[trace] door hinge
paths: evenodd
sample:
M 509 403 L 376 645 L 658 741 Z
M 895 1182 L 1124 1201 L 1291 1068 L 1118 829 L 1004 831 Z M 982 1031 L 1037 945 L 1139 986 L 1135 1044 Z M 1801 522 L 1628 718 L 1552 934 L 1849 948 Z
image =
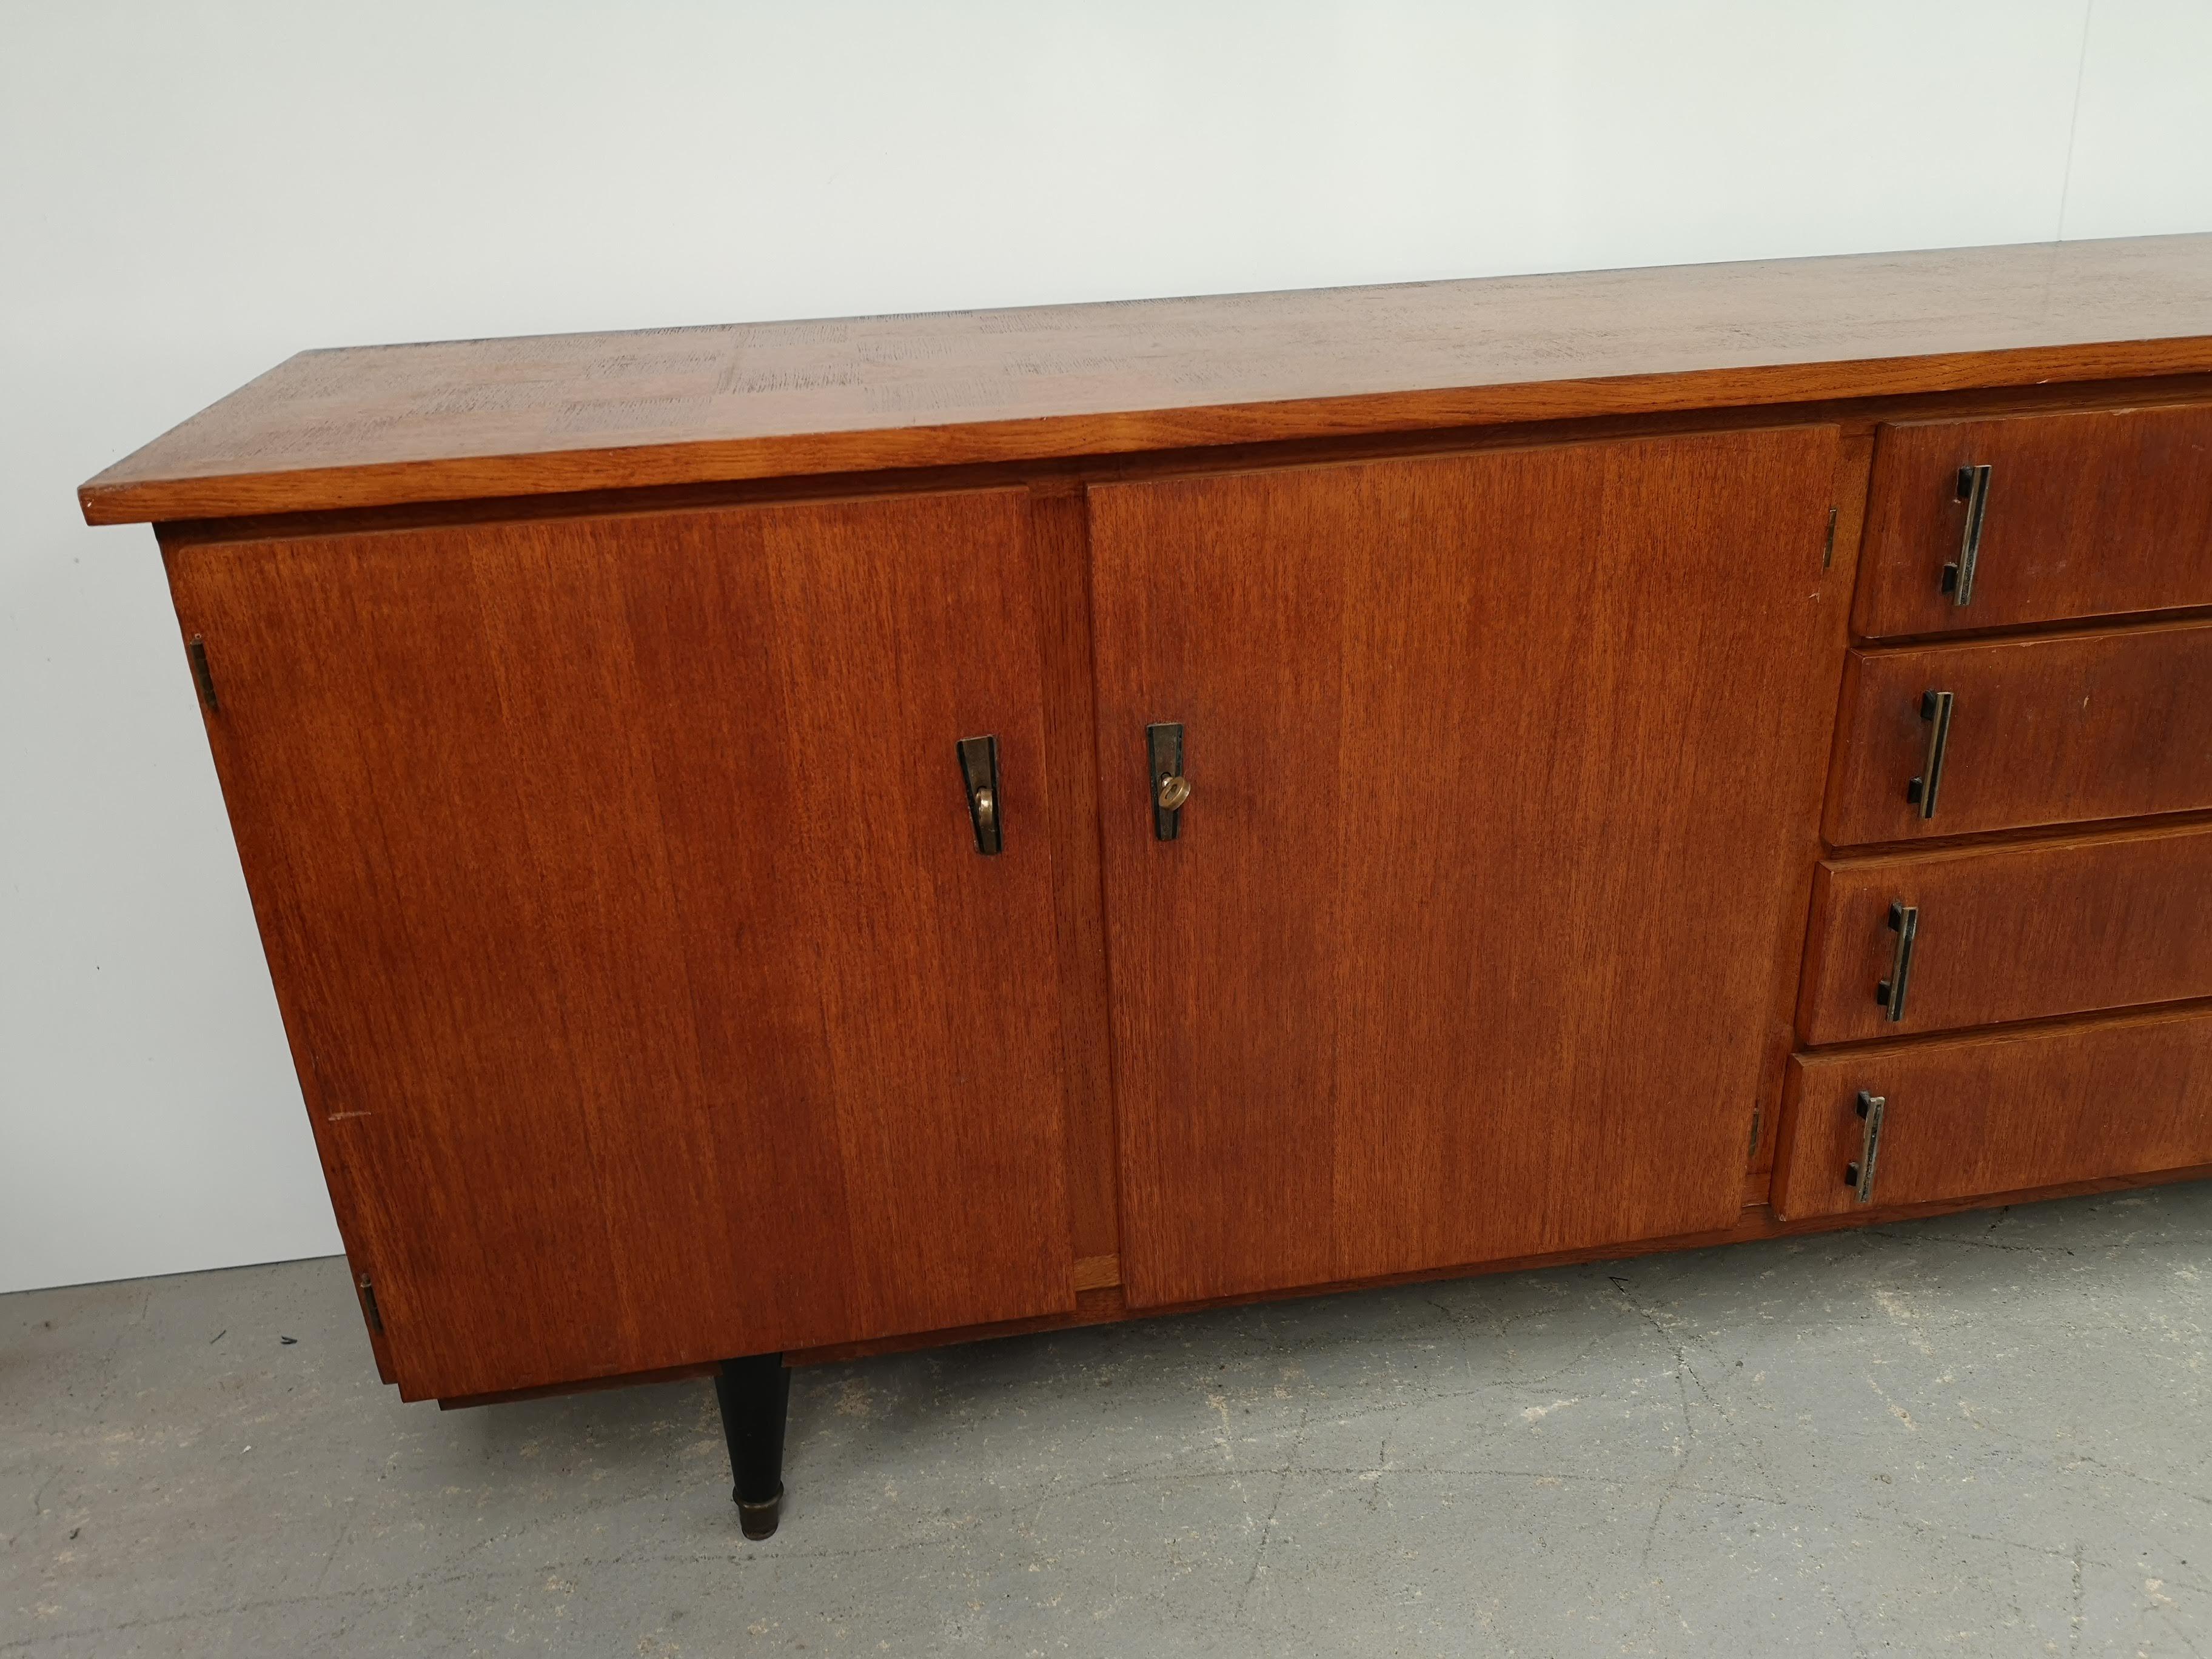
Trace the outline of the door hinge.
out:
M 195 682 L 204 704 L 210 714 L 219 714 L 222 710 L 210 670 L 205 643 L 203 635 L 195 633 L 187 642 L 188 656 Z
M 1828 516 L 1826 542 L 1823 558 L 1823 571 L 1827 571 L 1832 568 L 1839 509 L 1832 505 Z
M 365 1318 L 372 1331 L 380 1335 L 383 1334 L 385 1328 L 370 1274 L 362 1274 L 357 1280 L 358 1292 Z

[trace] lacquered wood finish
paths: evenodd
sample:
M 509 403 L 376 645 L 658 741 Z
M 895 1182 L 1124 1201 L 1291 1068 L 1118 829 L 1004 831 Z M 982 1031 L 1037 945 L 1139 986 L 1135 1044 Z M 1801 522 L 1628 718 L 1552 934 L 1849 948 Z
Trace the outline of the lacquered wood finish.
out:
M 1869 1207 L 1916 1204 L 2200 1165 L 2212 1160 L 2212 1010 L 2194 1010 L 1792 1058 L 1785 1112 L 1790 1128 L 1774 1187 L 1774 1209 L 1783 1220 L 1850 1213 L 1862 1207 L 1844 1174 L 1862 1155 L 1865 1127 L 1856 1109 L 1862 1090 L 1885 1099 L 1884 1116 Z
M 2212 404 L 2171 407 L 2055 413 L 1887 424 L 1878 436 L 1855 628 L 1867 637 L 1926 635 L 2212 605 Z M 1971 604 L 1960 607 L 1942 588 L 1942 564 L 1959 556 L 1966 511 L 1955 487 L 1959 468 L 1985 464 L 1993 467 Z
M 1137 1307 L 1723 1226 L 1735 1215 L 1772 1012 L 1795 969 L 1849 580 L 1822 568 L 1838 434 L 1818 428 L 1133 483 L 1091 491 L 1101 776 L 1122 1178 L 1122 1283 Z M 1193 794 L 1175 842 L 1155 840 L 1146 776 L 1146 726 L 1183 721 Z
M 1824 863 L 1816 883 L 1799 1030 L 1808 1045 L 1883 1037 L 2212 996 L 2212 826 L 2197 826 Z M 1886 924 L 1893 902 L 1918 907 L 1918 932 L 1903 1020 L 1887 1021 L 1875 987 L 1890 972 L 1897 936 Z
M 207 723 L 317 1135 L 357 1270 L 372 1275 L 397 1378 L 408 1395 L 467 1395 L 1073 1308 L 1058 982 L 1036 605 L 1026 495 L 1006 491 L 853 503 L 568 520 L 176 549 L 171 579 L 185 633 L 204 635 L 221 707 Z M 998 736 L 1006 851 L 977 856 L 954 745 L 981 732 Z
M 2212 808 L 2212 622 L 1851 653 L 1847 665 L 1837 772 L 1828 805 L 1827 838 L 1841 846 Z M 1933 724 L 1922 713 L 1927 693 L 1948 690 L 1954 697 L 1933 817 L 1908 798 L 1909 784 L 1928 772 Z
M 941 315 L 368 349 L 299 357 L 84 486 L 88 519 L 158 518 L 181 618 L 221 698 L 207 720 L 278 992 L 381 1371 L 410 1395 L 501 1399 L 779 1351 L 819 1358 L 1358 1285 L 1756 1237 L 2205 1170 L 2212 866 L 2212 621 L 2157 614 L 2212 605 L 2212 236 Z M 1180 720 L 1194 793 L 1173 844 L 1153 836 L 1143 728 Z M 953 742 L 998 736 L 1007 851 L 977 856 Z M 1959 546 L 1956 471 L 1995 468 L 1973 605 L 1954 606 L 1936 578 Z M 1844 1190 L 1860 1085 L 1893 1102 L 1873 1204 Z M 1926 763 L 1925 690 L 1956 695 L 1939 811 L 1923 822 L 1904 787 Z M 1881 1019 L 1893 898 L 1920 907 L 1906 1019 Z
M 1024 309 L 362 348 L 301 354 L 105 471 L 80 491 L 88 521 L 168 520 L 1421 430 L 1431 428 L 2198 373 L 2212 370 L 2212 235 L 2032 245 Z

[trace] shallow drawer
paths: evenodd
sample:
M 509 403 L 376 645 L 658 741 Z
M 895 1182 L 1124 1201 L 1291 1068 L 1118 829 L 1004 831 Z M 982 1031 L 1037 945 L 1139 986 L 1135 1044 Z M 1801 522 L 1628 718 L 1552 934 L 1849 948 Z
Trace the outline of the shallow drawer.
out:
M 2010 848 L 1912 854 L 1820 865 L 1817 872 L 1798 1030 L 1813 1045 L 2212 996 L 2212 827 L 2197 827 L 2044 841 Z
M 1879 428 L 1864 531 L 1854 626 L 1863 637 L 1899 636 L 2212 605 L 2212 404 L 1893 424 Z M 1978 503 L 1971 483 L 1978 467 L 1989 468 Z M 1979 538 L 1969 557 L 1967 544 L 1978 505 Z
M 1773 1207 L 1785 1219 L 2015 1192 L 2082 1181 L 2131 1176 L 2212 1164 L 2212 1011 L 2197 1010 L 1791 1059 L 1785 1090 L 1785 1137 L 1778 1152 Z
M 2053 637 L 1850 653 L 1843 696 L 1843 727 L 1828 808 L 1827 838 L 1837 846 L 2212 807 L 2212 623 L 2192 623 Z

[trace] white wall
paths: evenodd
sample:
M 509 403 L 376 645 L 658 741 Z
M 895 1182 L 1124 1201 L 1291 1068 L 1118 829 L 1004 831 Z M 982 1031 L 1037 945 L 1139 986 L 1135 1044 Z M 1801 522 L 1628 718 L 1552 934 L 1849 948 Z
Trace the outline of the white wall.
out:
M 954 5 L 462 3 L 33 5 L 0 12 L 0 1290 L 332 1251 L 337 1244 L 149 531 L 82 528 L 71 495 L 82 477 L 295 349 L 315 345 L 1087 299 L 2212 228 L 2212 6 L 2197 0 L 1899 0 L 1449 4 L 1140 3 Z

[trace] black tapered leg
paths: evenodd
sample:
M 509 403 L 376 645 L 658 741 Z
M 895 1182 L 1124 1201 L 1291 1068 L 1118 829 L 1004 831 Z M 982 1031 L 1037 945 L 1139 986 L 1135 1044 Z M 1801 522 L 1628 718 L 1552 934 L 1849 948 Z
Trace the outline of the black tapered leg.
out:
M 779 1352 L 724 1360 L 714 1379 L 734 1476 L 733 1493 L 744 1536 L 757 1540 L 770 1537 L 776 1530 L 783 1488 L 781 1474 L 790 1376 Z

